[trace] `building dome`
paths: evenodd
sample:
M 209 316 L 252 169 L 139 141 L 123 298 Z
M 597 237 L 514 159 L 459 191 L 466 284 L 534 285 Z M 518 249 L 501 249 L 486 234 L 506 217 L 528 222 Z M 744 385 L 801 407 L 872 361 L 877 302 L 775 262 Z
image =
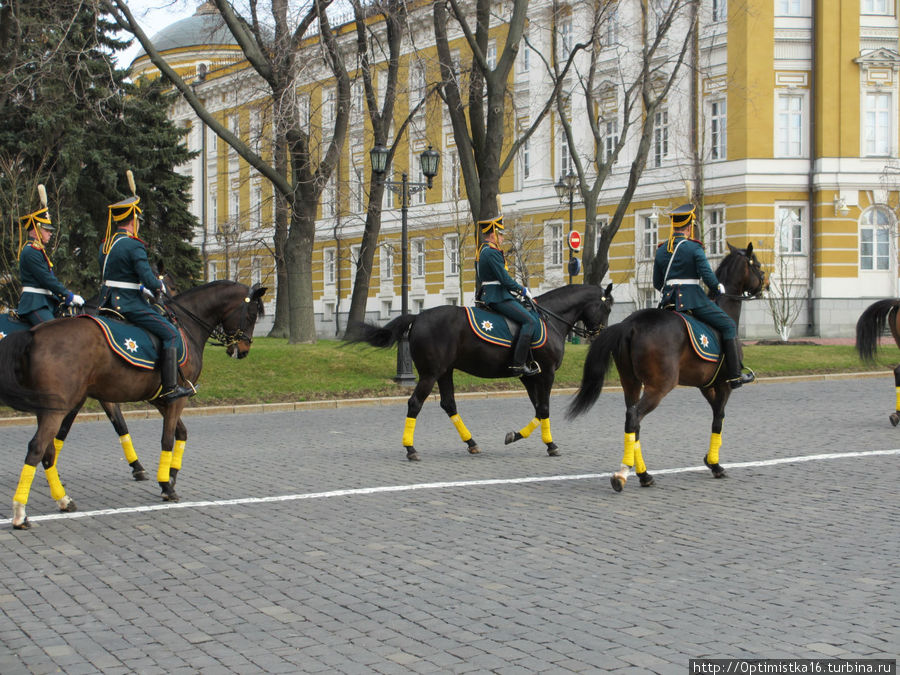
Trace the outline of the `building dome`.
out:
M 199 6 L 194 15 L 171 24 L 155 34 L 151 40 L 158 52 L 164 52 L 170 50 L 194 47 L 213 47 L 223 45 L 239 45 L 229 30 L 224 21 L 212 2 L 208 0 Z M 138 52 L 136 59 L 146 54 L 143 49 Z

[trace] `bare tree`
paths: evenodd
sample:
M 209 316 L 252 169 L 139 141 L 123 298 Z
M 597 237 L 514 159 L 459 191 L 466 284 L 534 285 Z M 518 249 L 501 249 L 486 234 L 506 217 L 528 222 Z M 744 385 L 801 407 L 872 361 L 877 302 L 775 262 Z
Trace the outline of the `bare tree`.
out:
M 570 83 L 564 69 L 554 60 L 550 65 L 557 92 L 555 101 L 585 211 L 584 266 L 586 283 L 600 284 L 609 267 L 609 248 L 622 223 L 643 173 L 652 144 L 657 112 L 661 109 L 674 85 L 691 46 L 699 0 L 641 0 L 638 20 L 631 32 L 618 14 L 619 2 L 606 0 L 590 4 L 590 43 L 585 70 L 577 69 Z M 627 185 L 621 193 L 613 216 L 605 224 L 598 224 L 597 203 L 602 190 L 632 133 L 638 136 L 637 149 L 630 166 Z M 576 92 L 582 103 L 583 118 L 587 119 L 591 135 L 587 149 L 580 144 L 573 131 L 571 106 L 576 103 Z M 552 54 L 558 54 L 558 26 L 554 25 Z M 570 62 L 576 47 L 567 55 Z M 616 57 L 610 60 L 611 49 Z
M 261 19 L 261 2 L 248 0 L 249 18 L 239 14 L 228 0 L 212 0 L 254 72 L 266 85 L 275 127 L 273 160 L 267 161 L 214 117 L 195 91 L 160 54 L 134 18 L 126 0 L 99 0 L 119 25 L 137 38 L 154 65 L 179 92 L 203 122 L 274 186 L 276 193 L 276 214 L 282 209 L 289 210 L 290 220 L 284 231 L 280 230 L 277 215 L 275 237 L 276 263 L 279 267 L 279 280 L 287 279 L 279 293 L 287 292 L 289 342 L 314 342 L 316 338 L 313 308 L 312 275 L 316 215 L 322 192 L 335 171 L 347 133 L 350 109 L 350 78 L 345 67 L 343 51 L 333 33 L 327 12 L 332 0 L 319 0 L 311 4 L 297 21 L 292 18 L 287 0 L 271 0 L 267 12 L 275 29 L 268 29 Z M 304 68 L 317 69 L 322 63 L 336 83 L 336 97 L 332 119 L 322 119 L 323 139 L 316 139 L 298 110 L 297 82 L 301 81 Z M 313 38 L 319 58 L 312 58 L 312 50 L 300 50 L 301 42 Z M 313 70 L 310 81 L 321 81 Z

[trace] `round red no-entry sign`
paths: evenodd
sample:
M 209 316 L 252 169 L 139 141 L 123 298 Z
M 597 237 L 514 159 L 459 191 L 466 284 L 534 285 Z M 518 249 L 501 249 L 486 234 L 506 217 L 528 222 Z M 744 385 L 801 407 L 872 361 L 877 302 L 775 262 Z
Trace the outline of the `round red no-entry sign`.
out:
M 578 231 L 574 230 L 569 233 L 568 238 L 568 244 L 570 248 L 574 251 L 580 250 L 582 242 L 581 234 Z

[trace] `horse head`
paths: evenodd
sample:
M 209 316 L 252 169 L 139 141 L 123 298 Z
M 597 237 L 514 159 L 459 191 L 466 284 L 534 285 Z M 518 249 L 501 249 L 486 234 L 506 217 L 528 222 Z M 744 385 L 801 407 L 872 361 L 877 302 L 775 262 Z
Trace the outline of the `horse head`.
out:
M 600 290 L 599 297 L 594 301 L 585 303 L 582 314 L 580 318 L 590 336 L 596 335 L 601 331 L 606 328 L 611 311 L 614 303 L 614 299 L 612 295 L 612 282 L 606 288 L 601 290 L 600 287 L 593 287 Z
M 262 298 L 267 288 L 257 283 L 250 288 L 239 284 L 235 285 L 245 291 L 238 307 L 232 309 L 222 320 L 220 325 L 222 330 L 220 337 L 230 357 L 241 359 L 246 357 L 251 347 L 253 332 L 257 318 L 264 315 L 264 306 Z
M 769 281 L 755 253 L 751 241 L 745 250 L 729 244 L 729 255 L 725 257 L 716 272 L 717 277 L 722 281 L 729 293 L 734 293 L 748 299 L 760 297 L 769 286 Z

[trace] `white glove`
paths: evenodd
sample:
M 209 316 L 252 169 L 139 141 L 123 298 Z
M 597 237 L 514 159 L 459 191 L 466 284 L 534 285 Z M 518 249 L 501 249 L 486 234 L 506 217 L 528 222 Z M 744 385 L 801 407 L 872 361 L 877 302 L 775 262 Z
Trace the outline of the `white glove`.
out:
M 720 295 L 724 295 L 726 293 L 726 289 L 722 283 L 718 283 L 717 289 Z
M 528 288 L 523 286 L 523 291 L 522 293 L 523 297 L 530 299 L 534 299 L 529 289 Z
M 150 299 L 153 299 L 154 295 L 153 291 L 143 285 L 140 285 L 140 290 L 143 295 Z
M 161 286 L 159 292 L 163 295 L 168 295 L 167 288 L 161 278 L 160 280 L 160 284 Z
M 70 305 L 71 304 L 78 307 L 82 307 L 85 301 L 83 297 L 77 294 L 73 294 Z

